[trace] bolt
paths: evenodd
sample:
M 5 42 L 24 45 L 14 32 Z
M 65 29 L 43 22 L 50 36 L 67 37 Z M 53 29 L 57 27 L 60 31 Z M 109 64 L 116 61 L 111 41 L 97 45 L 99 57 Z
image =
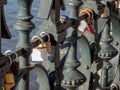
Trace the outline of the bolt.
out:
M 117 46 L 120 44 L 117 42 L 115 42 L 114 45 Z
M 85 65 L 85 69 L 88 70 L 89 68 L 89 66 L 87 65 Z

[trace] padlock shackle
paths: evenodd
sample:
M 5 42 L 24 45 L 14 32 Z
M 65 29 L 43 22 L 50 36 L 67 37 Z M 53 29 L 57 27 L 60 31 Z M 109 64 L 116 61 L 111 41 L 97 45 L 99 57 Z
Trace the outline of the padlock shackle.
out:
M 49 43 L 50 41 L 50 37 L 49 33 L 45 32 L 41 32 L 40 35 L 42 37 L 43 37 L 47 36 L 48 38 Z
M 41 36 L 40 35 L 38 36 L 33 36 L 31 40 L 34 41 L 36 39 L 41 41 L 42 44 L 44 42 Z

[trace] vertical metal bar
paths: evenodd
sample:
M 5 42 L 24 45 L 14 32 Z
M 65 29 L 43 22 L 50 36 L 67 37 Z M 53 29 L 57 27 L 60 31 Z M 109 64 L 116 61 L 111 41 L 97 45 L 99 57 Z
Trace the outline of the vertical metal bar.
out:
M 1 5 L 0 8 L 0 55 L 1 53 L 1 20 L 2 22 L 1 15 L 2 11 L 1 10 Z
M 55 58 L 55 65 L 56 75 L 55 79 L 56 77 L 56 85 L 55 90 L 60 90 L 61 74 L 61 71 L 59 66 L 60 66 L 60 54 L 59 47 L 59 43 L 60 42 L 56 41 L 55 50 L 55 54 L 54 52 Z M 60 9 L 61 3 L 60 5 L 60 0 L 55 0 L 55 24 L 59 23 L 60 21 Z M 57 31 L 59 30 L 57 29 L 56 29 Z M 58 60 L 59 62 L 57 62 Z M 56 25 L 56 27 L 57 27 L 57 26 Z M 59 38 L 58 37 L 58 39 L 59 39 Z M 58 65 L 58 63 L 59 63 L 59 64 Z
M 109 88 L 108 83 L 108 76 L 109 72 L 108 74 L 109 69 L 113 66 L 112 65 L 110 62 L 111 59 L 117 55 L 118 51 L 117 52 L 116 48 L 114 48 L 111 44 L 111 43 L 113 40 L 113 38 L 110 33 L 111 29 L 110 31 L 111 27 L 110 29 L 110 22 L 111 24 L 110 19 L 108 19 L 103 30 L 101 38 L 101 45 L 100 43 L 101 50 L 99 52 L 99 56 L 103 61 L 103 65 L 101 73 L 101 86 L 103 90 L 107 90 L 108 86 Z
M 55 0 L 55 19 L 56 23 L 60 21 L 60 9 L 61 3 L 60 5 L 60 0 Z
M 103 87 L 107 87 L 108 79 L 108 69 L 103 67 L 101 71 L 101 86 Z M 106 65 L 105 63 L 106 63 L 104 60 L 103 64 Z
M 63 72 L 64 78 L 61 83 L 64 88 L 65 86 L 65 89 L 70 90 L 76 90 L 76 88 L 80 86 L 85 80 L 85 78 L 83 74 L 77 70 L 77 67 L 79 67 L 80 63 L 76 58 L 77 46 L 77 41 L 74 40 L 77 38 L 77 31 L 78 23 L 77 21 L 78 17 L 79 13 L 78 15 L 79 8 L 81 4 L 82 1 L 80 0 L 68 0 L 68 4 L 70 8 L 70 13 L 69 17 L 75 20 L 76 24 L 75 22 L 75 25 L 70 28 L 68 33 L 67 34 L 68 39 L 67 40 L 70 44 L 71 42 L 71 46 L 70 46 L 68 54 L 66 58 L 65 66 L 66 68 Z
M 31 14 L 31 8 L 32 0 L 17 0 L 17 1 L 19 8 L 18 17 L 17 15 L 18 20 L 14 26 L 16 30 L 17 29 L 19 33 L 19 40 L 16 47 L 18 48 L 16 49 L 23 48 L 25 51 L 25 55 L 23 55 L 19 57 L 20 63 L 20 69 L 25 68 L 27 67 L 25 66 L 29 66 L 29 56 L 31 52 L 30 37 L 30 33 L 33 28 L 34 30 L 34 25 L 31 21 L 31 20 L 33 17 Z M 29 90 L 29 71 L 21 80 L 18 87 L 19 90 Z
M 68 0 L 68 5 L 70 9 L 70 14 L 69 15 L 70 18 L 75 19 L 75 20 L 78 19 L 78 15 L 79 15 L 78 13 L 79 13 L 79 8 L 82 2 L 81 0 Z M 69 31 L 67 34 L 68 37 L 70 37 L 73 36 L 76 37 L 77 36 L 77 32 L 76 31 L 77 31 L 77 22 L 74 27 L 71 27 Z M 75 33 L 73 34 L 73 30 Z M 73 34 L 73 35 L 72 34 Z
M 2 22 L 1 15 L 1 5 L 0 8 L 0 57 L 1 55 L 1 20 Z M 0 90 L 2 89 L 2 82 L 0 82 Z

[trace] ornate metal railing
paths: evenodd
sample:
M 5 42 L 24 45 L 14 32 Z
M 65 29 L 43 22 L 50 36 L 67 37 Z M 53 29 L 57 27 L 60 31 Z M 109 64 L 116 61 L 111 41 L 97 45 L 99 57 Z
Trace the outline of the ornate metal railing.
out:
M 39 90 L 120 90 L 120 54 L 120 45 L 119 47 L 120 39 L 119 41 L 120 35 L 120 0 L 67 0 L 66 2 L 68 6 L 70 15 L 66 16 L 61 14 L 60 10 L 65 10 L 65 4 L 63 0 L 41 0 L 38 16 L 39 18 L 43 18 L 44 22 L 40 25 L 40 29 L 32 40 L 30 40 L 30 32 L 36 27 L 31 21 L 33 17 L 31 14 L 31 10 L 32 0 L 17 0 L 19 10 L 17 17 L 17 21 L 14 26 L 16 30 L 17 30 L 19 34 L 19 38 L 18 42 L 16 46 L 17 47 L 16 52 L 8 51 L 4 54 L 0 52 L 0 90 L 14 90 L 17 88 L 20 90 L 29 90 L 29 72 L 34 69 L 37 73 L 37 81 L 39 85 Z M 47 42 L 46 47 L 48 56 L 48 60 L 45 60 L 40 64 L 30 62 L 30 56 L 32 52 L 33 48 L 41 49 L 39 45 L 44 43 Z M 6 24 L 4 12 L 4 5 L 8 2 L 5 0 L 0 0 L 0 30 L 1 38 L 11 38 L 10 33 Z M 41 36 L 41 32 L 45 32 L 43 36 Z

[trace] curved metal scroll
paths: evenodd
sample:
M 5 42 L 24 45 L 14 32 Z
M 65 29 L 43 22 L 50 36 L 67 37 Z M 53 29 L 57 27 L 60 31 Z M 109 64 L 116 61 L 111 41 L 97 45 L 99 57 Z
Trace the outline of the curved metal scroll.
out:
M 89 46 L 88 41 L 84 36 L 80 36 L 82 37 L 79 37 L 77 41 L 77 45 L 78 49 L 77 50 L 77 56 L 81 56 L 82 57 L 77 57 L 78 59 L 81 63 L 81 67 L 79 69 L 86 77 L 87 79 L 85 83 L 81 86 L 79 90 L 88 90 L 90 84 L 88 83 L 90 83 L 91 69 L 91 57 L 90 50 Z M 80 52 L 80 55 L 78 55 L 79 54 Z
M 36 71 L 37 75 L 37 82 L 39 86 L 38 90 L 50 90 L 50 86 L 47 72 L 45 68 L 40 64 L 31 63 L 31 66 L 25 69 L 21 70 L 21 72 L 19 76 L 17 76 L 16 83 L 15 87 L 12 88 L 12 90 L 16 90 L 17 87 L 19 82 L 20 82 L 21 78 L 24 77 L 25 74 L 31 70 L 35 69 L 34 70 Z
M 11 37 L 11 35 L 9 31 L 8 27 L 6 23 L 4 12 L 4 8 L 3 5 L 0 9 L 1 9 L 1 13 L 0 11 L 1 17 L 1 25 L 2 23 L 1 27 L 2 25 L 1 30 L 1 36 L 2 38 L 6 38 L 10 39 Z
M 113 64 L 114 68 L 114 70 L 112 70 L 117 72 L 113 72 L 116 74 L 114 74 L 114 78 L 115 78 L 113 82 L 119 82 L 120 80 L 117 78 L 116 80 L 116 76 L 117 77 L 120 77 L 119 74 L 120 76 L 119 68 L 120 64 L 119 66 L 120 62 L 119 64 L 120 58 L 120 19 L 118 17 L 114 16 L 111 17 L 112 27 L 112 35 L 114 39 L 113 44 L 113 45 L 119 52 L 119 54 L 113 59 L 114 61 L 113 62 L 114 66 Z
M 43 66 L 39 64 L 35 64 L 34 68 L 37 73 L 38 77 L 37 76 L 37 81 L 39 85 L 39 90 L 50 90 L 50 86 L 47 72 Z

